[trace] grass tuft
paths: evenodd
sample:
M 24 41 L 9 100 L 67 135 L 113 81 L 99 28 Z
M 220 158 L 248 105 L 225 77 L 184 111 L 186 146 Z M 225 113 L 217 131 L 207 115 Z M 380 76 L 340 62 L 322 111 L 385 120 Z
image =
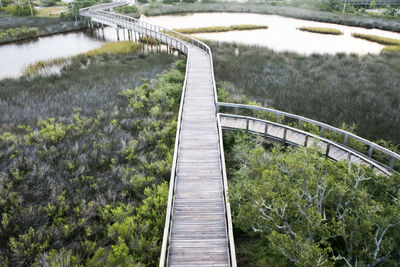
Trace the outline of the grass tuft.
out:
M 230 26 L 215 26 L 207 27 L 189 28 L 175 29 L 173 30 L 184 34 L 205 33 L 221 32 L 236 31 L 252 30 L 261 29 L 267 29 L 268 27 L 269 26 L 261 25 L 234 25 Z
M 341 35 L 344 33 L 340 31 L 341 30 L 331 28 L 315 27 L 300 27 L 299 30 L 304 31 L 315 33 L 326 34 L 337 35 Z
M 400 46 L 387 46 L 381 51 L 384 52 L 400 52 Z
M 140 44 L 135 43 L 127 41 L 123 41 L 125 42 L 113 42 L 104 44 L 103 46 L 97 49 L 91 50 L 85 53 L 88 56 L 92 56 L 106 53 L 113 54 L 127 54 L 138 51 L 141 49 L 142 45 Z
M 352 33 L 352 36 L 356 38 L 364 39 L 370 41 L 385 45 L 394 46 L 399 46 L 400 44 L 400 40 L 397 39 L 384 37 L 375 35 L 365 34 L 356 33 Z

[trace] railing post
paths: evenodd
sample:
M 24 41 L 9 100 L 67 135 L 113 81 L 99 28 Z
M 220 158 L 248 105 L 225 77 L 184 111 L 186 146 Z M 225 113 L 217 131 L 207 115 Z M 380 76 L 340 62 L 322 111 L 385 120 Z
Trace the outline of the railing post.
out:
M 249 120 L 247 117 L 246 122 L 246 132 L 250 131 L 249 130 Z
M 275 113 L 275 122 L 278 122 L 279 115 L 277 114 L 279 113 Z
M 308 142 L 309 136 L 307 135 L 305 135 L 304 147 L 307 147 L 308 146 Z
M 331 144 L 329 143 L 327 143 L 327 146 L 325 156 L 328 157 L 329 157 L 330 148 Z
M 321 127 L 320 136 L 323 137 L 324 136 L 324 132 L 325 128 L 323 127 Z
M 286 143 L 287 132 L 287 128 L 284 128 L 284 132 L 283 139 L 284 143 Z
M 238 107 L 235 107 L 234 110 L 236 115 L 238 115 Z
M 267 137 L 268 135 L 268 123 L 265 123 L 265 127 L 264 136 Z
M 298 129 L 302 129 L 302 122 L 299 118 L 298 123 Z
M 371 158 L 373 151 L 374 148 L 372 144 L 371 143 L 368 153 L 368 157 Z
M 392 169 L 394 168 L 395 160 L 394 156 L 393 158 L 392 156 L 389 167 Z
M 343 144 L 346 145 L 347 144 L 348 136 L 349 135 L 345 134 Z

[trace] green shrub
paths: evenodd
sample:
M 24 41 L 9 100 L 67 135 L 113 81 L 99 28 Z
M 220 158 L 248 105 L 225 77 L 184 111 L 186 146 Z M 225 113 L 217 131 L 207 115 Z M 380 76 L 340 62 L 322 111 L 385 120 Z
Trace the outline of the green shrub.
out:
M 324 157 L 314 148 L 283 149 L 275 148 L 269 150 L 265 149 L 260 141 L 244 136 L 243 132 L 229 134 L 230 142 L 225 142 L 227 149 L 227 166 L 237 166 L 231 172 L 229 189 L 230 201 L 232 209 L 238 265 L 257 266 L 264 264 L 278 266 L 330 266 L 360 263 L 366 264 L 374 264 L 382 260 L 389 266 L 396 265 L 399 259 L 399 220 L 400 208 L 397 202 L 399 193 L 396 186 L 400 181 L 400 177 L 397 173 L 391 177 L 377 176 L 369 167 L 350 165 L 345 161 L 336 162 Z M 370 242 L 378 235 L 381 243 Z

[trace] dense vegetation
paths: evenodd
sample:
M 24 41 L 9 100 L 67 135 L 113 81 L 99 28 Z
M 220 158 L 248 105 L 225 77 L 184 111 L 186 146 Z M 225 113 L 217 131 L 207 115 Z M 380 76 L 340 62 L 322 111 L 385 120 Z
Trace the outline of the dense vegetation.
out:
M 284 149 L 275 147 L 271 150 L 261 140 L 239 132 L 226 134 L 224 138 L 227 164 L 231 179 L 229 187 L 231 204 L 235 229 L 235 241 L 239 265 L 250 266 L 374 266 L 380 263 L 386 266 L 397 266 L 400 259 L 400 220 L 399 187 L 400 177 L 397 173 L 391 177 L 376 176 L 370 169 L 363 166 L 350 165 L 345 161 L 337 162 L 327 159 L 314 148 Z
M 87 25 L 82 22 L 78 21 L 68 21 L 62 20 L 58 18 L 46 18 L 30 17 L 22 16 L 18 17 L 12 16 L 7 16 L 5 17 L 0 17 L 0 29 L 2 29 L 2 33 L 0 39 L 0 43 L 2 43 L 19 40 L 28 39 L 34 37 L 43 36 L 51 34 L 66 32 L 76 30 L 84 29 Z M 7 35 L 3 34 L 7 32 Z
M 313 27 L 300 27 L 299 30 L 304 31 L 315 33 L 326 34 L 339 35 L 344 34 L 339 30 L 331 28 Z
M 386 53 L 379 55 L 368 55 L 364 56 L 340 54 L 332 55 L 324 55 L 316 54 L 308 56 L 291 53 L 279 53 L 263 48 L 238 46 L 234 44 L 222 44 L 210 43 L 214 58 L 215 71 L 217 82 L 227 90 L 231 95 L 228 100 L 232 102 L 241 102 L 242 95 L 265 106 L 301 115 L 339 127 L 344 123 L 355 126 L 355 132 L 364 137 L 373 140 L 383 139 L 392 142 L 396 145 L 400 144 L 399 134 L 400 126 L 400 55 L 396 53 Z
M 179 61 L 172 70 L 159 76 L 157 82 L 146 83 L 140 77 L 150 78 L 171 64 L 173 57 L 164 55 L 148 56 L 144 59 L 131 54 L 106 54 L 77 57 L 61 74 L 61 78 L 54 76 L 1 81 L 2 95 L 2 103 L 10 106 L 3 111 L 0 140 L 0 261 L 3 266 L 100 266 L 155 265 L 158 260 L 168 194 L 168 187 L 165 181 L 169 179 L 176 127 L 176 120 L 184 75 L 184 64 Z

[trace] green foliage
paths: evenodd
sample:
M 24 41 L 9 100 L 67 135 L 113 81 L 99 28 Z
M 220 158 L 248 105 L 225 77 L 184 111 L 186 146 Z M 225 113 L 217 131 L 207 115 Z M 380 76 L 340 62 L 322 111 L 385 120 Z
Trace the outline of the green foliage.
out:
M 272 263 L 276 266 L 305 266 L 364 265 L 373 264 L 382 261 L 389 266 L 394 266 L 399 259 L 399 238 L 400 212 L 398 184 L 400 180 L 400 176 L 396 174 L 390 177 L 375 175 L 371 169 L 364 166 L 351 165 L 346 162 L 334 162 L 320 155 L 315 148 L 289 149 L 285 151 L 275 148 L 270 151 L 265 150 L 259 141 L 249 143 L 249 138 L 242 133 L 237 133 L 230 137 L 227 161 L 228 165 L 232 164 L 237 167 L 232 173 L 233 178 L 230 184 L 230 200 L 233 212 L 233 219 L 239 255 L 238 259 L 248 265 L 256 265 L 262 263 Z M 237 151 L 243 151 L 236 157 Z
M 128 14 L 137 13 L 138 11 L 138 10 L 137 6 L 133 5 L 129 5 L 131 6 L 124 6 L 116 8 L 114 11 L 122 14 Z
M 31 10 L 29 4 L 26 2 L 25 2 L 21 5 L 9 5 L 4 8 L 5 12 L 13 15 L 20 16 L 31 16 Z M 37 10 L 32 7 L 32 11 L 33 15 L 37 14 Z
M 156 83 L 144 83 L 141 87 L 120 91 L 110 113 L 99 110 L 91 116 L 84 116 L 77 111 L 69 120 L 51 118 L 39 120 L 35 127 L 21 125 L 17 130 L 0 135 L 0 208 L 1 212 L 0 239 L 0 255 L 12 265 L 85 266 L 133 266 L 150 266 L 156 265 L 160 251 L 168 194 L 168 182 L 173 152 L 177 115 L 184 76 L 182 62 L 178 62 L 175 68 L 159 76 Z
M 45 7 L 55 6 L 57 3 L 57 1 L 55 0 L 41 0 L 41 4 Z
M 24 37 L 26 38 L 36 36 L 38 32 L 38 29 L 34 27 L 28 28 L 24 26 L 23 26 L 19 28 L 10 28 L 5 30 L 1 29 L 0 30 L 0 40 L 10 41 L 18 39 Z

